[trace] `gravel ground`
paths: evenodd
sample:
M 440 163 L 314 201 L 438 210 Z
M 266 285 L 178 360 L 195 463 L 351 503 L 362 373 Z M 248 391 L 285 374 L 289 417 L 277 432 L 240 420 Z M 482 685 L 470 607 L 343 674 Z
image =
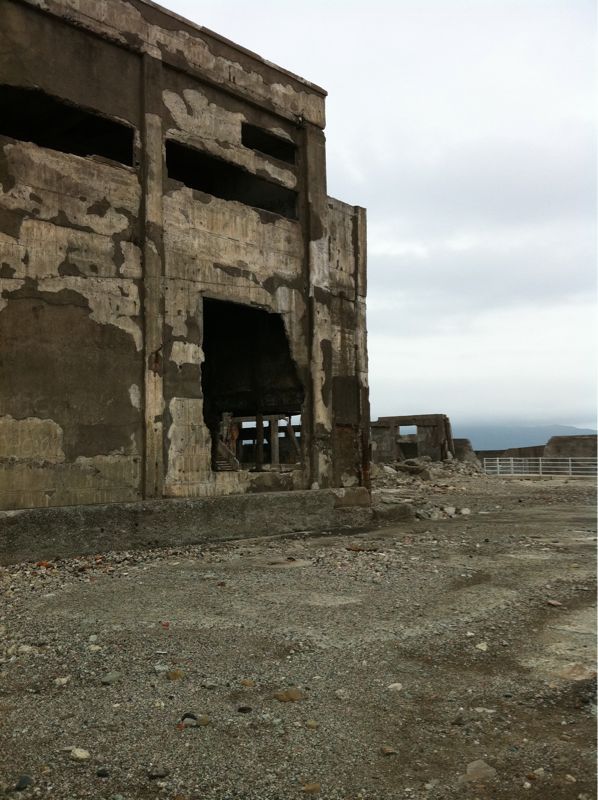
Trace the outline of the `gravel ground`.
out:
M 587 800 L 595 797 L 595 499 L 590 481 L 489 479 L 463 467 L 431 467 L 426 479 L 380 470 L 374 497 L 379 507 L 406 504 L 425 517 L 353 534 L 253 540 L 209 547 L 160 550 L 15 565 L 0 572 L 0 791 L 17 797 L 96 798 L 100 800 L 250 798 L 263 800 L 314 796 L 336 800 L 418 799 Z

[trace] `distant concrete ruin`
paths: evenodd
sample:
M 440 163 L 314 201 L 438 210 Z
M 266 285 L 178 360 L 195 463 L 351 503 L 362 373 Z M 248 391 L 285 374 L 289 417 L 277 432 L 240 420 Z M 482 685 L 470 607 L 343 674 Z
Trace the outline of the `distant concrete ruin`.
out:
M 145 0 L 2 0 L 0 83 L 0 509 L 27 509 L 236 495 L 261 491 L 368 487 L 369 425 L 365 307 L 366 285 L 366 211 L 326 196 L 324 90 Z
M 576 435 L 552 436 L 546 444 L 509 448 L 502 450 L 479 450 L 475 452 L 479 459 L 490 458 L 544 458 L 548 459 L 569 458 L 597 458 L 598 436 L 582 434 Z
M 371 423 L 372 458 L 375 463 L 385 463 L 418 457 L 427 456 L 433 461 L 441 461 L 456 456 L 449 417 L 441 414 L 382 417 Z M 417 432 L 407 434 L 401 431 L 402 427 L 415 427 Z
M 481 464 L 474 450 L 470 439 L 464 438 L 454 438 L 453 441 L 455 458 L 460 461 L 473 465 L 479 468 Z

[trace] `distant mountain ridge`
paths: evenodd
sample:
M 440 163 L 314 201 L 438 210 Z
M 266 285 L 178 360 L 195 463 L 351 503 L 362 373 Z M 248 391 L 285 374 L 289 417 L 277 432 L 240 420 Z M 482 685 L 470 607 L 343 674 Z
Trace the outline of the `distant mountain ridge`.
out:
M 532 426 L 477 424 L 470 425 L 457 423 L 452 425 L 453 434 L 454 438 L 466 438 L 471 441 L 474 450 L 500 450 L 515 447 L 522 447 L 546 444 L 552 436 L 591 435 L 596 435 L 596 430 L 563 425 L 552 425 Z

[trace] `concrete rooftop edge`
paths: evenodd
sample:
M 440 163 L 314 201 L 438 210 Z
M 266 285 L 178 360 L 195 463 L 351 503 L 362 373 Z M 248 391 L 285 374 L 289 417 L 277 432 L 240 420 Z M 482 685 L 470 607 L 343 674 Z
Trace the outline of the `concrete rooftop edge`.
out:
M 150 7 L 163 14 L 178 21 L 204 35 L 214 39 L 251 58 L 273 69 L 307 87 L 312 91 L 324 97 L 328 94 L 326 90 L 318 85 L 268 60 L 251 50 L 206 27 L 192 21 L 151 0 L 138 0 L 144 5 Z
M 81 29 L 139 55 L 146 55 L 190 76 L 293 122 L 307 122 L 321 129 L 325 129 L 325 90 L 228 39 L 149 0 L 69 0 L 4 0 L 10 9 L 11 4 L 30 6 L 45 15 L 52 16 L 71 26 Z

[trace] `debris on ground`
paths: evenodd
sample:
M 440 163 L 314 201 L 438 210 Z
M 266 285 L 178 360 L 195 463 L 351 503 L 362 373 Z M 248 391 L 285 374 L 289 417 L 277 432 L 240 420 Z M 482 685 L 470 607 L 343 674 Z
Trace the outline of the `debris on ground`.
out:
M 71 800 L 135 800 L 146 797 L 216 800 L 282 800 L 310 795 L 326 800 L 502 800 L 586 800 L 595 797 L 595 494 L 591 481 L 494 479 L 454 463 L 426 464 L 428 475 L 382 470 L 373 478 L 376 508 L 393 507 L 384 494 L 412 507 L 411 517 L 389 522 L 379 518 L 369 531 L 228 542 L 16 564 L 0 570 L 0 794 Z M 439 518 L 417 517 L 420 510 L 436 510 Z

